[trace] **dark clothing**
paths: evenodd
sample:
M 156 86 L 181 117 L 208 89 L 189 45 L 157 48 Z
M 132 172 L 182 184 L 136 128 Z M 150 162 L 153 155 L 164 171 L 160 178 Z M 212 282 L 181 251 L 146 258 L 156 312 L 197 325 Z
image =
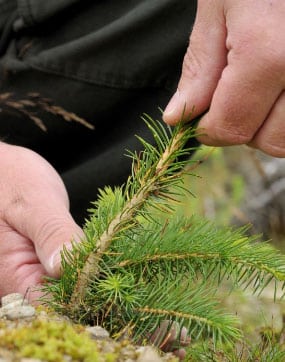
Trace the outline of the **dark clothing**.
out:
M 93 131 L 76 122 L 67 122 L 49 113 L 38 110 L 37 116 L 42 119 L 47 128 L 47 133 L 39 128 L 32 119 L 0 102 L 0 136 L 3 141 L 24 146 L 36 151 L 49 161 L 62 176 L 71 199 L 71 211 L 77 222 L 82 223 L 91 201 L 96 199 L 97 189 L 106 185 L 119 185 L 124 182 L 130 170 L 130 160 L 124 156 L 126 149 L 136 149 L 140 147 L 135 135 L 147 137 L 147 131 L 141 116 L 144 112 L 155 118 L 160 117 L 159 107 L 164 108 L 175 89 L 180 75 L 182 63 L 196 11 L 196 1 L 186 0 L 84 0 L 0 0 L 0 93 L 12 92 L 14 100 L 25 99 L 30 92 L 37 93 L 70 112 L 74 112 L 95 126 Z

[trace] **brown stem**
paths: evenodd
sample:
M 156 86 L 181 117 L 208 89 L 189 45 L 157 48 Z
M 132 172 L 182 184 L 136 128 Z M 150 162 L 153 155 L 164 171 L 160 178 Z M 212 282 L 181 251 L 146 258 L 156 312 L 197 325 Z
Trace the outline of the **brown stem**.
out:
M 87 258 L 85 264 L 80 272 L 71 297 L 69 306 L 70 310 L 77 310 L 84 300 L 86 291 L 91 277 L 99 273 L 99 262 L 103 253 L 107 250 L 115 236 L 125 227 L 128 222 L 132 222 L 134 217 L 138 211 L 146 201 L 150 194 L 159 191 L 159 180 L 161 175 L 162 177 L 166 169 L 170 166 L 173 161 L 171 155 L 181 147 L 184 133 L 182 128 L 173 139 L 170 145 L 167 147 L 157 165 L 153 176 L 149 180 L 149 173 L 147 173 L 141 183 L 141 186 L 137 193 L 127 202 L 123 209 L 110 223 L 108 228 L 97 241 L 95 251 L 91 252 Z

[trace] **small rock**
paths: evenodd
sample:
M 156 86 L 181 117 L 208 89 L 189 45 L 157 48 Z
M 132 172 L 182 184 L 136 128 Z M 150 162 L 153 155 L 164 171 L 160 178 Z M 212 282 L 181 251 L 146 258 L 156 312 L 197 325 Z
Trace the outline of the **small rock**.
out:
M 163 362 L 163 360 L 159 355 L 153 348 L 149 346 L 144 346 L 146 347 L 142 347 L 137 351 L 140 353 L 138 358 L 137 361 L 138 362 Z
M 22 294 L 18 293 L 11 293 L 6 295 L 1 298 L 1 303 L 2 307 L 6 306 L 6 305 L 11 303 L 14 302 L 18 301 L 22 302 L 24 300 L 24 296 Z
M 18 306 L 28 305 L 29 304 L 27 300 L 25 299 L 21 300 L 17 300 L 13 302 L 7 304 L 3 307 L 1 308 L 6 309 L 12 309 Z
M 125 346 L 123 342 L 123 347 L 121 353 L 122 356 L 124 361 L 132 361 L 136 360 L 137 354 L 137 353 L 133 345 L 130 344 L 126 345 Z M 122 346 L 122 344 L 120 345 Z
M 7 310 L 5 315 L 7 319 L 12 320 L 20 319 L 25 318 L 33 317 L 35 314 L 35 308 L 32 306 L 29 305 L 25 306 L 18 306 L 12 309 L 9 309 Z
M 7 315 L 7 313 L 15 308 L 23 306 L 27 306 L 28 304 L 27 300 L 16 300 L 16 301 L 6 304 L 5 306 L 0 308 L 0 318 L 2 318 Z
M 89 326 L 91 327 L 86 327 L 86 331 L 90 333 L 92 337 L 92 338 L 97 339 L 105 339 L 109 338 L 109 332 L 102 327 L 100 326 Z

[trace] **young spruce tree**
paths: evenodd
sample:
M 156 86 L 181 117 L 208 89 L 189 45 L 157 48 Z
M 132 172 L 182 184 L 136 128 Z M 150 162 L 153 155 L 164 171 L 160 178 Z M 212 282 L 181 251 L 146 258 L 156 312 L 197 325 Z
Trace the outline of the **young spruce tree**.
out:
M 90 211 L 90 216 L 84 227 L 85 237 L 81 243 L 74 243 L 72 251 L 65 249 L 62 253 L 62 277 L 58 280 L 48 279 L 43 290 L 53 297 L 46 302 L 58 311 L 83 324 L 99 324 L 106 328 L 115 339 L 127 334 L 135 342 L 146 340 L 158 328 L 162 321 L 169 320 L 169 327 L 174 323 L 186 327 L 192 340 L 211 340 L 214 346 L 219 342 L 229 346 L 242 337 L 237 317 L 220 309 L 215 295 L 217 288 L 225 278 L 231 278 L 235 286 L 253 287 L 254 293 L 260 293 L 272 281 L 281 282 L 284 288 L 285 272 L 285 257 L 267 243 L 258 241 L 258 237 L 247 237 L 244 229 L 217 228 L 214 224 L 196 217 L 178 217 L 175 213 L 174 202 L 186 193 L 183 183 L 183 175 L 187 170 L 190 154 L 196 150 L 187 146 L 190 139 L 195 137 L 195 130 L 188 125 L 181 124 L 173 128 L 167 127 L 145 115 L 144 119 L 153 135 L 155 146 L 138 137 L 145 149 L 141 152 L 128 153 L 133 162 L 129 178 L 123 186 L 112 189 L 107 186 L 99 192 L 100 196 Z

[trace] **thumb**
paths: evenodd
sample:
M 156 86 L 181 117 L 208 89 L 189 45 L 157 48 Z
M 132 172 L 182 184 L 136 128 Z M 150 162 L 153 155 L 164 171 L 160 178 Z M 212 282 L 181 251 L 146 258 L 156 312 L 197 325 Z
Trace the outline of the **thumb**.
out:
M 186 121 L 197 116 L 205 111 L 209 108 L 212 97 L 222 72 L 226 64 L 226 28 L 221 1 L 215 1 L 210 0 L 206 1 L 198 1 L 198 5 L 195 23 L 190 38 L 190 43 L 184 58 L 181 77 L 178 85 L 178 89 L 169 102 L 163 114 L 163 119 L 168 125 L 173 125 L 182 120 Z
M 23 205 L 17 205 L 11 212 L 6 212 L 5 219 L 8 224 L 20 235 L 26 239 L 32 245 L 38 259 L 49 277 L 59 278 L 61 271 L 61 252 L 64 247 L 71 249 L 73 244 L 83 240 L 84 234 L 82 229 L 76 224 L 71 215 L 66 204 L 59 198 L 54 197 L 50 192 L 41 196 L 41 203 L 35 204 L 26 203 Z
M 21 232 L 33 243 L 38 258 L 49 276 L 56 278 L 60 277 L 61 269 L 61 252 L 64 248 L 71 249 L 73 244 L 82 241 L 84 235 L 83 231 L 75 222 L 65 205 L 57 205 L 54 201 L 53 208 L 41 207 L 33 208 L 27 212 L 27 217 L 24 221 L 24 226 Z
M 38 257 L 50 277 L 51 276 L 57 278 L 61 275 L 61 253 L 65 247 L 70 250 L 74 244 L 82 241 L 84 236 L 83 231 L 75 222 L 67 209 L 62 209 L 57 211 L 53 211 L 49 216 L 43 214 L 44 226 L 38 224 L 39 228 L 34 242 L 36 253 Z
M 17 234 L 24 238 L 26 243 L 30 244 L 33 256 L 35 254 L 49 276 L 54 277 L 59 277 L 60 273 L 60 250 L 65 246 L 71 248 L 71 240 L 80 241 L 83 237 L 83 231 L 74 221 L 69 211 L 69 200 L 66 188 L 61 178 L 54 168 L 44 159 L 36 153 L 26 148 L 11 145 L 3 144 L 1 146 L 0 170 L 9 170 L 9 172 L 2 172 L 4 180 L 0 185 L 2 199 L 0 213 L 2 218 L 14 231 Z

